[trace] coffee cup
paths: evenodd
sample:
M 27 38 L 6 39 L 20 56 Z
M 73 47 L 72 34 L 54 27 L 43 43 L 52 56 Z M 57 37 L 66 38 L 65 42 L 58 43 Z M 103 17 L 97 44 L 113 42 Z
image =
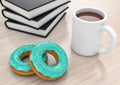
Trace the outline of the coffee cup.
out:
M 105 54 L 111 52 L 115 45 L 117 40 L 117 35 L 114 29 L 110 26 L 106 25 L 107 14 L 102 10 L 97 8 L 82 8 L 75 10 L 73 14 L 73 18 L 72 31 L 72 41 L 71 46 L 74 52 L 75 52 L 80 55 L 85 56 L 92 56 L 98 54 Z M 106 48 L 102 48 L 102 44 L 103 36 L 104 32 L 108 33 L 108 34 L 110 37 L 110 42 L 108 47 Z

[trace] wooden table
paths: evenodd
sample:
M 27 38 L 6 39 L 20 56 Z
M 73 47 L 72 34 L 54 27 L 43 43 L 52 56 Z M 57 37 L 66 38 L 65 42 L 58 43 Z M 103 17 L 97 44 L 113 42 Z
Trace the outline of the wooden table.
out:
M 0 85 L 120 85 L 120 38 L 120 0 L 72 0 L 71 4 L 69 5 L 70 7 L 67 13 L 67 14 L 47 38 L 43 38 L 23 33 L 15 31 L 9 30 L 5 27 L 4 23 L 5 19 L 0 12 L 0 16 Z M 106 55 L 99 55 L 91 57 L 83 57 L 76 54 L 71 50 L 71 41 L 72 21 L 72 14 L 74 10 L 83 7 L 95 7 L 103 9 L 108 15 L 108 19 L 107 24 L 108 24 L 115 28 L 116 31 L 118 35 L 118 42 L 116 46 L 112 52 Z M 44 40 L 48 40 L 53 41 L 57 43 L 61 46 L 63 47 L 67 54 L 69 59 L 69 67 L 68 71 L 61 79 L 54 81 L 46 81 L 40 78 L 35 75 L 27 77 L 17 75 L 10 70 L 9 65 L 9 57 L 13 50 L 22 45 L 27 44 L 33 43 L 34 44 L 38 42 Z M 105 39 L 104 37 L 103 45 L 105 46 L 109 43 L 109 38 L 107 34 L 105 34 Z M 4 8 L 0 4 L 0 11 Z

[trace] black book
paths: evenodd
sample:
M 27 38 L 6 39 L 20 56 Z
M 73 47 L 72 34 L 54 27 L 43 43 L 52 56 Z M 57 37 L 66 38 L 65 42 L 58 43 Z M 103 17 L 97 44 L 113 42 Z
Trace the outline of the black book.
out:
M 52 19 L 44 25 L 43 26 L 39 28 L 39 30 L 34 29 L 31 27 L 21 23 L 8 19 L 5 23 L 6 27 L 8 27 L 10 29 L 22 32 L 35 35 L 43 37 L 47 37 L 53 29 L 58 23 L 66 13 L 64 12 L 62 13 L 56 17 Z
M 9 19 L 11 19 L 18 22 L 28 25 L 37 29 L 38 29 L 43 25 L 53 18 L 55 17 L 64 11 L 68 8 L 67 5 L 62 5 L 64 6 L 59 7 L 45 13 L 30 20 L 27 19 L 21 16 L 17 13 L 8 9 L 5 9 L 2 11 L 4 16 L 5 17 Z
M 16 12 L 29 19 L 33 18 L 37 16 L 50 10 L 56 7 L 60 6 L 69 2 L 71 1 L 69 0 L 3 0 L 1 1 L 3 6 L 12 10 Z

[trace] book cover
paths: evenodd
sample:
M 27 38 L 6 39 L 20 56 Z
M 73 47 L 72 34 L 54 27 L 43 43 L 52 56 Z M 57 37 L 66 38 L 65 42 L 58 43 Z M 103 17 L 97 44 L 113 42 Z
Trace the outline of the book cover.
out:
M 18 13 L 19 14 L 20 14 L 25 17 L 29 19 L 33 18 L 50 10 L 56 7 L 58 7 L 62 5 L 66 4 L 70 2 L 70 0 L 3 0 L 1 1 L 3 6 L 6 8 L 8 8 Z
M 15 21 L 8 19 L 10 20 L 7 20 L 5 24 L 8 29 L 10 29 L 22 32 L 35 35 L 43 37 L 47 37 L 50 33 L 55 27 L 63 17 L 66 13 L 64 12 L 62 13 L 48 22 L 44 25 L 38 30 L 34 29 L 31 27 L 21 23 Z
M 49 3 L 54 1 L 56 0 L 5 0 L 10 3 L 11 3 L 16 6 L 21 8 L 27 11 L 30 11 L 37 8 Z
M 20 22 L 27 25 L 31 26 L 37 29 L 46 23 L 50 20 L 58 15 L 64 11 L 68 8 L 67 5 L 64 5 L 56 9 L 45 13 L 30 20 L 27 19 L 12 11 L 8 9 L 6 9 L 2 11 L 4 16 L 5 17 L 11 19 L 15 21 Z

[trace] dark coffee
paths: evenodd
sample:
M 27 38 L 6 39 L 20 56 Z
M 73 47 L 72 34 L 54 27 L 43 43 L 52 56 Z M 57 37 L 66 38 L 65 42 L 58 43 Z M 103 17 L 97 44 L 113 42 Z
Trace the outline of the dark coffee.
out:
M 90 12 L 81 12 L 83 13 L 78 13 L 77 16 L 78 18 L 83 20 L 90 21 L 98 21 L 103 19 L 104 18 L 100 15 L 96 13 Z

